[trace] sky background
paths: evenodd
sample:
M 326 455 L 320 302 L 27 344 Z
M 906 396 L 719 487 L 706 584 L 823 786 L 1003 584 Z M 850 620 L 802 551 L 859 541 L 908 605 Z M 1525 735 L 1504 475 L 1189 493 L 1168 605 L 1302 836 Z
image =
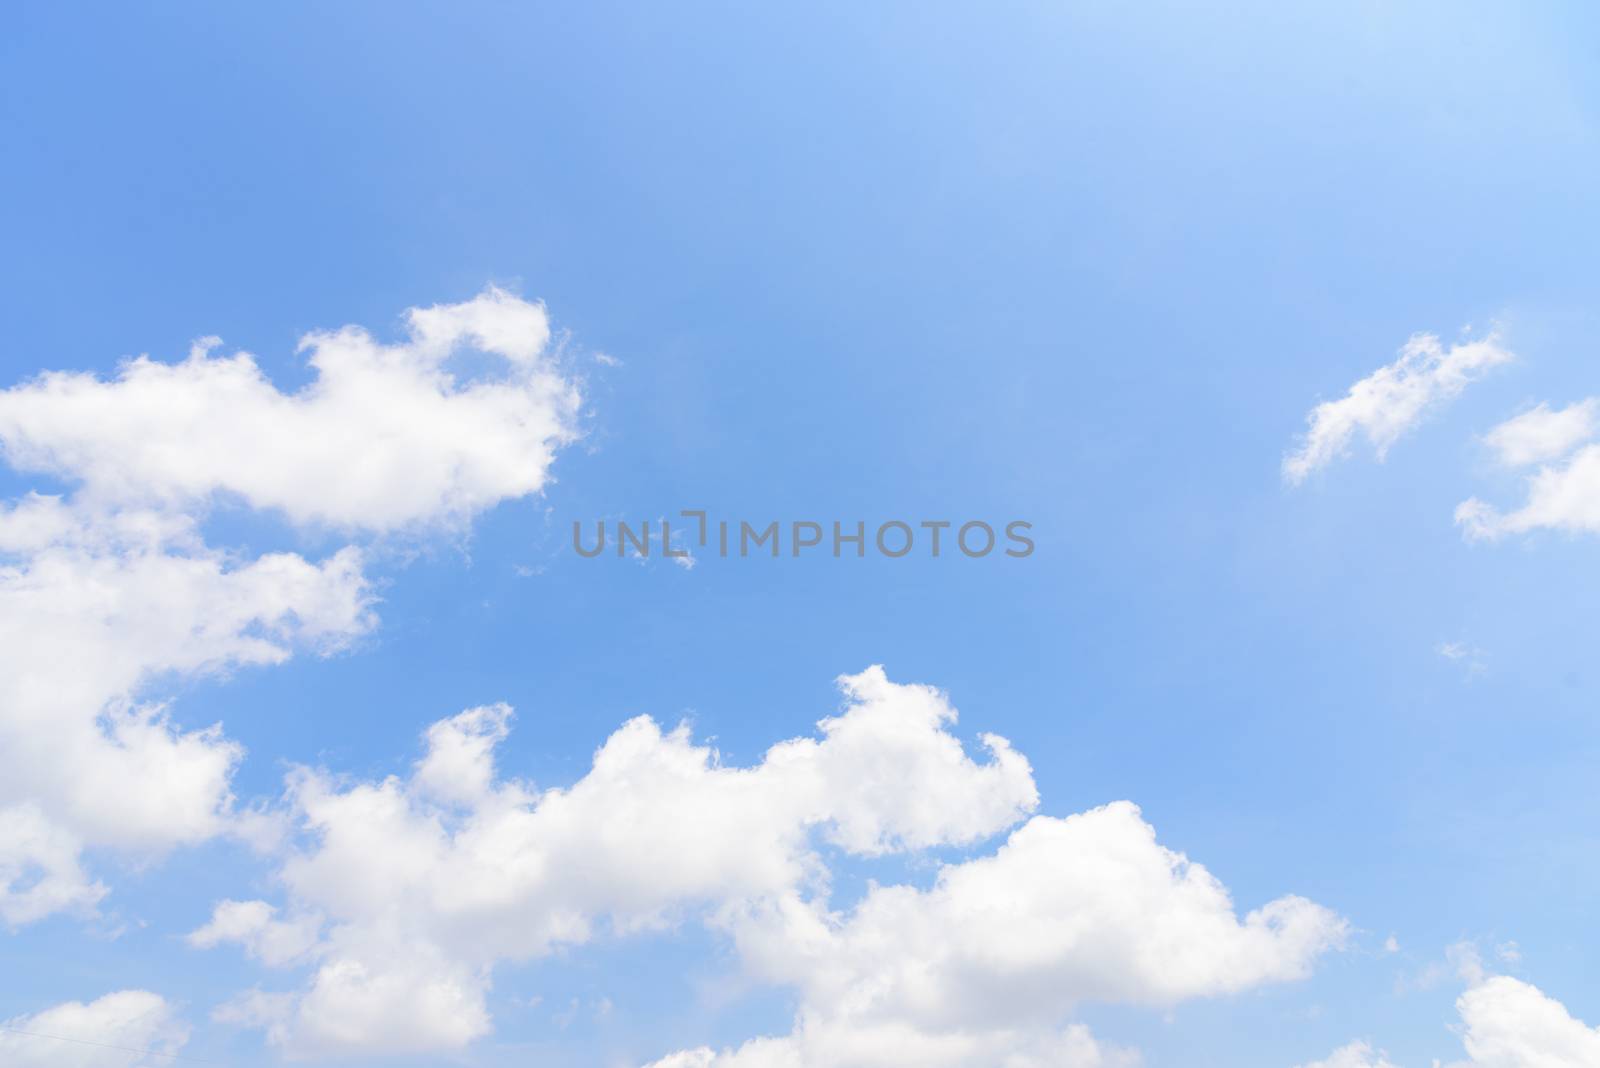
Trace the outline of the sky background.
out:
M 1285 1068 L 1367 1035 L 1405 1066 L 1454 1057 L 1454 980 L 1421 981 L 1453 942 L 1519 946 L 1511 968 L 1590 1021 L 1600 1018 L 1596 947 L 1596 543 L 1548 533 L 1470 544 L 1451 517 L 1466 497 L 1517 504 L 1521 479 L 1492 465 L 1479 435 L 1536 401 L 1562 405 L 1597 391 L 1597 23 L 1584 4 L 1177 4 L 583 5 L 14 6 L 0 41 L 0 292 L 4 292 L 3 385 L 49 368 L 108 371 L 132 354 L 174 361 L 202 334 L 252 352 L 282 390 L 308 381 L 299 336 L 353 322 L 394 338 L 404 308 L 467 299 L 492 282 L 545 302 L 586 385 L 584 441 L 562 453 L 543 496 L 501 505 L 462 538 L 384 557 L 381 626 L 350 653 L 176 685 L 173 717 L 190 726 L 220 721 L 249 751 L 233 787 L 244 800 L 274 795 L 290 762 L 374 777 L 406 768 L 428 723 L 473 704 L 506 700 L 519 711 L 501 763 L 542 784 L 569 784 L 625 718 L 684 719 L 739 764 L 836 710 L 835 676 L 881 662 L 895 680 L 941 686 L 961 711 L 960 736 L 1001 733 L 1032 761 L 1046 814 L 1065 815 L 1121 798 L 1228 885 L 1242 911 L 1292 891 L 1348 916 L 1358 933 L 1309 980 L 1160 1011 L 1085 1007 L 1098 1036 L 1141 1048 L 1149 1066 Z M 241 1066 L 274 1062 L 257 1035 L 206 1022 L 211 1006 L 257 978 L 240 954 L 184 945 L 218 897 L 268 894 L 270 865 L 236 844 L 213 843 L 115 873 L 100 920 L 55 916 L 0 941 L 0 1019 L 128 985 L 163 991 L 195 1022 L 188 1056 Z M 596 1064 L 787 1029 L 794 1000 L 780 989 L 728 993 L 736 967 L 710 935 L 598 944 L 496 972 L 495 1034 L 454 1059 L 467 1065 Z M 1028 519 L 1038 546 L 1031 558 L 702 559 L 694 569 L 572 555 L 572 520 L 655 518 L 698 506 L 732 519 Z M 1377 463 L 1366 445 L 1292 489 L 1278 473 L 1313 404 L 1338 397 L 1421 330 L 1451 339 L 1496 323 L 1518 358 L 1424 421 Z M 316 538 L 223 512 L 212 519 L 219 542 L 320 552 Z M 5 472 L 7 497 L 49 482 Z

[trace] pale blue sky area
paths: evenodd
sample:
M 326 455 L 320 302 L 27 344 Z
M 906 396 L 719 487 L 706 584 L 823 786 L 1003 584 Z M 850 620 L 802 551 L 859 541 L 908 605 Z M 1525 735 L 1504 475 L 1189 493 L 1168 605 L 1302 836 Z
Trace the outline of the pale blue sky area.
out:
M 631 715 L 681 719 L 740 764 L 836 710 L 835 676 L 871 665 L 949 691 L 964 740 L 996 731 L 1030 758 L 1046 814 L 1133 799 L 1162 837 L 1226 882 L 1241 910 L 1296 892 L 1347 916 L 1357 933 L 1308 980 L 1160 1010 L 1084 1005 L 1078 1017 L 1157 1068 L 1289 1068 L 1364 1036 L 1409 1068 L 1458 1057 L 1455 978 L 1421 979 L 1461 939 L 1521 948 L 1511 969 L 1592 1023 L 1599 1021 L 1596 658 L 1600 542 L 1548 532 L 1471 544 L 1451 516 L 1469 496 L 1515 507 L 1521 477 L 1495 468 L 1478 436 L 1534 402 L 1563 405 L 1600 391 L 1597 18 L 1585 4 L 926 5 L 103 4 L 72 8 L 33 3 L 10 9 L 0 41 L 0 291 L 6 293 L 1 385 L 50 369 L 110 370 L 128 354 L 178 360 L 201 334 L 252 352 L 284 390 L 308 380 L 294 345 L 303 332 L 357 322 L 393 338 L 405 307 L 468 299 L 491 281 L 545 302 L 587 384 L 584 442 L 560 454 L 548 492 L 489 512 L 466 541 L 383 558 L 382 626 L 351 652 L 182 685 L 171 710 L 186 725 L 220 721 L 250 752 L 234 782 L 240 799 L 272 798 L 292 762 L 373 778 L 408 767 L 425 725 L 474 704 L 506 700 L 519 711 L 501 763 L 546 785 L 573 781 L 608 734 Z M 212 1006 L 268 977 L 236 951 L 185 945 L 218 898 L 272 896 L 271 865 L 235 844 L 206 844 L 144 867 L 98 859 L 113 889 L 97 922 L 57 915 L 0 940 L 0 1019 L 126 986 L 156 990 L 182 1004 L 195 1029 L 186 1055 L 235 1066 L 276 1063 L 258 1034 L 207 1021 Z M 794 998 L 782 989 L 725 994 L 737 965 L 713 936 L 691 930 L 605 942 L 495 973 L 495 1034 L 453 1059 L 469 1065 L 638 1063 L 678 1048 L 788 1031 Z M 702 559 L 694 569 L 575 558 L 566 543 L 573 519 L 656 517 L 693 506 L 748 519 L 1028 519 L 1038 546 L 1030 559 Z M 1517 356 L 1402 437 L 1380 464 L 1366 444 L 1292 489 L 1278 471 L 1314 404 L 1337 398 L 1418 332 L 1479 336 L 1494 321 Z M 219 514 L 216 537 L 231 545 L 325 547 L 256 520 Z M 929 866 L 841 861 L 842 880 L 932 877 Z M 45 483 L 5 472 L 7 496 Z

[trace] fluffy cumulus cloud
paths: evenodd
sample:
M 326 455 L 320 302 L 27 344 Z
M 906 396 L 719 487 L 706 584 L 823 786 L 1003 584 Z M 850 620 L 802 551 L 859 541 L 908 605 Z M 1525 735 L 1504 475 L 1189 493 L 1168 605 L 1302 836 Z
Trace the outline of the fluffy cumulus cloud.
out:
M 235 943 L 243 946 L 251 957 L 271 966 L 279 966 L 305 959 L 318 944 L 321 919 L 313 915 L 303 915 L 289 921 L 277 918 L 278 909 L 266 902 L 257 900 L 243 901 L 225 900 L 216 905 L 210 922 L 189 934 L 187 941 L 196 948 L 207 949 L 225 943 Z
M 1530 984 L 1507 976 L 1491 976 L 1471 986 L 1456 1002 L 1463 1026 L 1463 1041 L 1471 1068 L 1586 1068 L 1600 1063 L 1600 1030 L 1593 1029 L 1571 1015 L 1564 1005 Z
M 1125 1062 L 1128 1054 L 1103 1048 L 1061 1018 L 1079 1001 L 1163 1006 L 1303 977 L 1319 955 L 1344 941 L 1346 925 L 1328 910 L 1297 897 L 1280 898 L 1239 918 L 1224 887 L 1205 868 L 1162 846 L 1135 806 L 1122 802 L 1063 819 L 1037 815 L 1015 830 L 993 854 L 945 866 L 931 889 L 874 885 L 859 903 L 842 913 L 794 894 L 746 905 L 724 920 L 753 975 L 799 989 L 802 1003 L 794 1033 L 716 1054 L 707 1048 L 658 1062 L 723 1066 L 814 1065 L 1107 1065 Z
M 0 393 L 0 451 L 13 467 L 65 481 L 64 495 L 30 494 L 0 505 L 0 921 L 17 926 L 57 911 L 91 909 L 107 891 L 82 863 L 83 850 L 96 848 L 146 856 L 243 828 L 229 785 L 242 751 L 216 727 L 183 728 L 153 694 L 170 679 L 280 662 L 301 649 L 324 653 L 342 648 L 374 624 L 360 538 L 459 523 L 479 509 L 544 486 L 554 451 L 572 438 L 576 393 L 545 354 L 550 332 L 543 307 L 491 289 L 472 301 L 408 312 L 406 340 L 386 345 L 356 327 L 306 338 L 315 379 L 296 394 L 278 392 L 248 354 L 214 357 L 208 341 L 179 363 L 131 360 L 109 381 L 85 374 L 49 373 Z M 293 522 L 349 532 L 351 543 L 317 560 L 285 551 L 252 557 L 205 544 L 202 523 L 218 502 L 273 512 Z
M 1515 467 L 1537 466 L 1527 478 L 1527 499 L 1520 508 L 1505 513 L 1475 497 L 1457 506 L 1456 519 L 1468 538 L 1483 540 L 1547 529 L 1576 533 L 1600 533 L 1600 444 L 1589 443 L 1596 433 L 1600 399 L 1592 398 L 1556 411 L 1542 405 L 1500 424 L 1484 437 L 1502 463 Z
M 1492 368 L 1515 358 L 1494 333 L 1476 341 L 1464 341 L 1447 347 L 1434 335 L 1417 333 L 1402 348 L 1398 359 L 1355 383 L 1345 397 L 1317 405 L 1307 416 L 1308 428 L 1302 440 L 1283 460 L 1282 473 L 1286 482 L 1297 485 L 1314 472 L 1344 455 L 1357 434 L 1366 438 L 1381 461 L 1390 447 L 1431 411 L 1458 395 L 1470 382 Z
M 248 353 L 214 357 L 215 339 L 196 345 L 182 363 L 130 360 L 110 382 L 87 374 L 51 373 L 0 394 L 0 440 L 13 467 L 62 475 L 82 483 L 81 496 L 99 503 L 192 505 L 224 492 L 256 508 L 278 510 L 296 522 L 380 530 L 463 518 L 499 501 L 539 491 L 546 480 L 555 449 L 572 438 L 579 394 L 546 358 L 549 325 L 543 308 L 492 288 L 471 302 L 409 311 L 407 341 L 388 346 L 358 327 L 308 335 L 301 344 L 317 377 L 297 393 L 279 392 Z M 486 371 L 467 350 L 495 361 Z
M 1223 887 L 1204 868 L 1163 847 L 1132 805 L 1118 804 L 1066 819 L 1032 816 L 1037 800 L 1029 764 L 1000 737 L 981 735 L 982 759 L 969 754 L 952 731 L 957 713 L 938 690 L 894 683 L 875 668 L 841 680 L 846 704 L 811 736 L 776 744 L 752 767 L 729 767 L 681 727 L 669 731 L 642 717 L 620 727 L 596 753 L 591 769 L 571 787 L 540 789 L 496 769 L 493 756 L 511 721 L 503 705 L 472 709 L 429 729 L 424 754 L 407 776 L 351 784 L 305 768 L 292 774 L 289 797 L 304 836 L 280 867 L 285 904 L 224 902 L 193 938 L 199 945 L 231 940 L 265 960 L 264 945 L 301 944 L 279 925 L 320 924 L 316 945 L 281 959 L 309 961 L 305 982 L 286 992 L 253 991 L 223 1007 L 222 1018 L 264 1026 L 275 1041 L 296 1055 L 452 1049 L 490 1030 L 486 999 L 494 967 L 608 934 L 644 933 L 689 920 L 726 935 L 752 979 L 798 990 L 802 1006 L 792 1034 L 756 1040 L 736 1051 L 691 1050 L 669 1055 L 662 1065 L 1117 1065 L 1129 1055 L 1103 1046 L 1067 1018 L 1075 1002 L 1091 1000 L 1161 1005 L 1299 977 L 1345 934 L 1342 920 L 1314 904 L 1287 896 L 1239 917 Z M 1014 827 L 995 852 L 945 867 L 932 887 L 876 886 L 843 912 L 832 907 L 829 856 L 880 856 L 976 843 Z
M 0 1062 L 11 1068 L 142 1068 L 171 1064 L 187 1040 L 189 1030 L 163 998 L 147 991 L 123 989 L 88 1003 L 68 1002 L 31 1015 L 12 1018 L 0 1025 Z
M 80 859 L 82 844 L 78 837 L 47 818 L 37 803 L 27 801 L 0 808 L 0 919 L 13 926 L 29 923 L 60 911 L 88 911 L 104 897 L 108 888 L 88 876 Z

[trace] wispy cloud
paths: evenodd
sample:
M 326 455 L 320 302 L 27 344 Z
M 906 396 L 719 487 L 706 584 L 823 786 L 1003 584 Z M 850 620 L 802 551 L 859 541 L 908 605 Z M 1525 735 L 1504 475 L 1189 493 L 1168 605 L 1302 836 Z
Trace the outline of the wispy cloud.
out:
M 1312 473 L 1346 454 L 1353 438 L 1360 434 L 1367 438 L 1380 461 L 1392 445 L 1431 411 L 1458 395 L 1469 383 L 1491 368 L 1512 361 L 1515 355 L 1502 345 L 1494 332 L 1479 340 L 1462 342 L 1446 348 L 1434 334 L 1416 334 L 1401 348 L 1399 359 L 1355 383 L 1344 398 L 1316 405 L 1307 416 L 1308 430 L 1299 443 L 1282 461 L 1282 476 L 1289 485 L 1298 485 Z
M 1555 411 L 1544 403 L 1496 426 L 1484 436 L 1484 441 L 1493 451 L 1499 464 L 1509 467 L 1519 467 L 1550 461 L 1565 455 L 1578 445 L 1593 438 L 1596 432 L 1596 417 L 1600 412 L 1600 399 L 1590 398 Z
M 1435 651 L 1444 659 L 1460 664 L 1469 678 L 1484 674 L 1486 667 L 1483 650 L 1465 641 L 1444 641 L 1437 645 Z

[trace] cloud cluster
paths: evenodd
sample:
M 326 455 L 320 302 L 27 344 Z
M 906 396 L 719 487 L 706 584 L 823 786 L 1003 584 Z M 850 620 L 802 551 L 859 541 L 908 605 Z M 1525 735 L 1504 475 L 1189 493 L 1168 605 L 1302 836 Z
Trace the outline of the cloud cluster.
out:
M 550 332 L 543 307 L 492 289 L 469 302 L 410 311 L 407 340 L 390 346 L 352 327 L 304 340 L 315 378 L 296 394 L 278 392 L 246 353 L 217 358 L 209 341 L 176 365 L 139 358 L 123 365 L 114 380 L 57 372 L 0 392 L 0 451 L 13 467 L 66 480 L 65 496 L 30 494 L 0 506 L 0 921 L 17 926 L 59 910 L 89 910 L 107 891 L 80 859 L 84 849 L 105 849 L 146 856 L 242 828 L 228 784 L 242 751 L 215 726 L 186 730 L 152 694 L 167 680 L 280 662 L 300 650 L 337 651 L 374 623 L 360 537 L 461 521 L 502 499 L 542 488 L 555 450 L 572 438 L 577 391 L 544 355 Z M 202 521 L 219 502 L 278 513 L 293 523 L 349 531 L 352 543 L 316 561 L 284 551 L 250 558 L 204 543 Z
M 1345 397 L 1317 405 L 1307 416 L 1308 430 L 1298 446 L 1282 462 L 1282 478 L 1291 485 L 1302 483 L 1310 474 L 1345 454 L 1352 439 L 1359 433 L 1367 438 L 1381 461 L 1391 446 L 1432 410 L 1458 395 L 1469 383 L 1493 367 L 1510 362 L 1515 358 L 1495 334 L 1445 347 L 1435 335 L 1423 333 L 1415 335 L 1401 348 L 1399 359 L 1355 383 Z
M 428 730 L 425 753 L 408 776 L 348 785 L 306 768 L 291 776 L 290 801 L 307 838 L 281 865 L 285 918 L 266 903 L 224 902 L 194 941 L 235 941 L 260 958 L 311 962 L 308 982 L 289 993 L 253 992 L 224 1008 L 224 1018 L 266 1026 L 274 1040 L 295 1055 L 452 1049 L 490 1029 L 485 999 L 494 966 L 587 941 L 599 930 L 626 935 L 691 920 L 727 935 L 752 979 L 797 989 L 803 1004 L 793 1033 L 722 1054 L 693 1049 L 663 1064 L 1120 1064 L 1125 1060 L 1064 1018 L 1083 999 L 1161 1005 L 1299 977 L 1345 934 L 1343 922 L 1321 907 L 1287 896 L 1239 918 L 1222 886 L 1205 869 L 1160 846 L 1133 806 L 1123 803 L 1065 819 L 1029 815 L 1037 800 L 1028 763 L 1001 738 L 983 735 L 987 759 L 974 760 L 950 731 L 957 715 L 944 696 L 928 687 L 896 684 L 874 668 L 842 679 L 845 709 L 820 723 L 818 736 L 781 742 L 752 767 L 726 767 L 682 727 L 668 732 L 643 717 L 625 724 L 597 751 L 590 772 L 570 787 L 541 790 L 497 770 L 493 755 L 510 722 L 504 706 L 471 709 Z M 875 886 L 842 913 L 831 905 L 829 855 L 872 856 L 975 843 L 1010 827 L 1016 828 L 994 853 L 944 867 L 934 887 Z M 297 955 L 267 946 L 301 945 L 285 925 L 319 925 L 318 943 Z
M 1345 935 L 1343 922 L 1321 907 L 1287 896 L 1240 917 L 1213 876 L 1162 846 L 1131 804 L 1060 819 L 1042 816 L 1028 761 L 992 734 L 974 756 L 952 731 L 957 713 L 936 689 L 893 683 L 876 667 L 841 680 L 845 704 L 811 736 L 778 743 L 751 767 L 730 767 L 688 732 L 641 717 L 619 727 L 572 786 L 542 789 L 495 767 L 512 712 L 486 705 L 434 724 L 410 773 L 369 783 L 296 768 L 274 819 L 290 836 L 259 843 L 277 856 L 282 901 L 222 900 L 187 939 L 196 950 L 233 945 L 263 965 L 301 976 L 284 989 L 247 991 L 215 1010 L 216 1018 L 262 1028 L 296 1056 L 459 1049 L 491 1030 L 486 998 L 496 966 L 593 940 L 698 922 L 726 938 L 753 979 L 794 989 L 801 1003 L 792 1031 L 729 1051 L 688 1050 L 667 1063 L 1125 1065 L 1134 1055 L 1101 1044 L 1069 1015 L 1083 999 L 1161 1005 L 1296 978 Z M 484 507 L 543 488 L 556 450 L 573 439 L 578 393 L 547 354 L 550 332 L 543 308 L 492 289 L 471 301 L 408 312 L 405 340 L 389 345 L 354 327 L 306 338 L 312 382 L 292 394 L 276 389 L 249 355 L 220 356 L 209 339 L 176 364 L 133 359 L 109 379 L 55 372 L 0 393 L 0 449 L 12 467 L 65 481 L 63 495 L 30 494 L 0 506 L 0 919 L 13 925 L 96 906 L 109 891 L 83 858 L 112 850 L 141 857 L 251 828 L 229 786 L 243 752 L 217 726 L 181 727 L 158 694 L 171 681 L 342 649 L 375 626 L 366 548 L 373 539 L 459 526 Z M 129 1065 L 182 1044 L 183 1030 L 159 996 L 130 991 L 59 1007 L 22 1023 L 68 1032 L 45 1053 L 13 1044 L 11 1062 L 83 1048 Z M 994 852 L 944 866 L 933 886 L 874 886 L 854 903 L 834 902 L 834 861 L 973 846 L 1010 831 Z M 293 526 L 342 535 L 347 544 L 318 559 L 287 551 L 251 556 L 206 543 L 205 521 L 218 507 L 270 513 Z
M 66 1002 L 33 1015 L 6 1019 L 0 1027 L 0 1062 L 11 1068 L 150 1068 L 155 1065 L 168 1065 L 188 1040 L 188 1027 L 177 1018 L 171 1005 L 154 993 L 138 990 L 122 990 L 88 1003 Z

